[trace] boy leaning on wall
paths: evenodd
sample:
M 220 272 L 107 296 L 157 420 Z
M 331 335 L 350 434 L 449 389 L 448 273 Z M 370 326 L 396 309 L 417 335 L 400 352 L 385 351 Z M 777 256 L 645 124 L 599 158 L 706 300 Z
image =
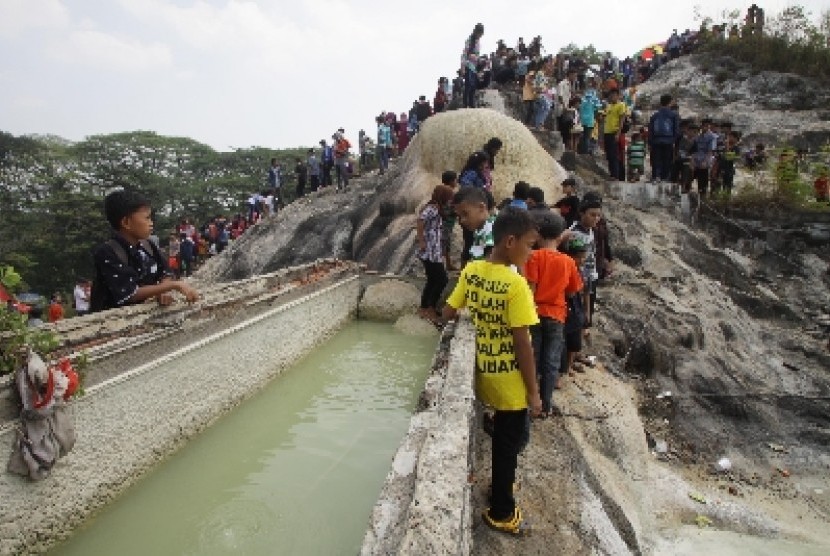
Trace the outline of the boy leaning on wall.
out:
M 170 292 L 179 291 L 189 303 L 199 299 L 199 293 L 184 281 L 172 279 L 166 261 L 155 244 L 149 240 L 153 228 L 150 201 L 137 191 L 120 190 L 109 194 L 104 201 L 105 216 L 114 230 L 112 238 L 101 245 L 94 251 L 95 275 L 90 302 L 90 311 L 94 312 L 142 302 L 155 297 L 160 305 L 169 305 L 173 300 Z
M 493 529 L 515 535 L 522 535 L 530 531 L 516 503 L 513 491 L 518 455 L 528 442 L 530 416 L 541 415 L 542 404 L 539 393 L 529 327 L 538 323 L 533 297 L 525 279 L 509 266 L 523 267 L 529 258 L 537 236 L 536 225 L 527 210 L 509 207 L 500 212 L 493 224 L 493 248 L 488 260 L 474 260 L 465 266 L 443 312 L 444 319 L 454 319 L 459 309 L 467 307 L 476 331 L 476 360 L 475 383 L 477 399 L 495 410 L 492 437 L 492 474 L 490 507 L 483 514 L 484 522 Z

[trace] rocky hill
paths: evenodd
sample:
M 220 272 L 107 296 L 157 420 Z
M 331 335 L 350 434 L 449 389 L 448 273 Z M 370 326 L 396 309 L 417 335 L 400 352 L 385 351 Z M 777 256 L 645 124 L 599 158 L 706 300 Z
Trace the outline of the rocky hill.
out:
M 788 144 L 815 151 L 830 140 L 830 90 L 816 81 L 797 75 L 766 71 L 756 72 L 749 65 L 738 62 L 729 57 L 707 53 L 681 57 L 663 66 L 646 82 L 639 87 L 639 106 L 648 111 L 657 108 L 660 94 L 669 93 L 679 99 L 682 117 L 712 117 L 719 120 L 731 120 L 744 135 L 747 145 L 758 141 L 776 145 Z
M 523 180 L 544 189 L 549 199 L 558 196 L 565 171 L 544 150 L 524 125 L 492 109 L 465 110 L 441 113 L 427 120 L 402 157 L 394 161 L 386 174 L 381 176 L 374 172 L 353 181 L 348 191 L 339 193 L 329 188 L 292 203 L 274 217 L 260 222 L 222 254 L 211 259 L 198 273 L 199 279 L 217 281 L 245 278 L 284 267 L 331 257 L 350 259 L 365 263 L 373 270 L 397 273 L 421 272 L 421 266 L 415 256 L 415 231 L 417 208 L 428 200 L 443 171 L 461 169 L 471 153 L 480 149 L 492 137 L 499 137 L 504 145 L 496 158 L 493 193 L 497 200 L 511 196 L 514 183 Z M 456 227 L 456 240 L 460 241 L 461 230 Z

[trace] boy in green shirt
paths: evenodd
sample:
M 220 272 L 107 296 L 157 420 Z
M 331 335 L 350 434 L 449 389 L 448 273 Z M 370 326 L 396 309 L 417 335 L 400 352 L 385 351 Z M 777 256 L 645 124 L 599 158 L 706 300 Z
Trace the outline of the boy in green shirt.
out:
M 646 147 L 644 142 L 641 137 L 640 133 L 633 133 L 631 143 L 627 150 L 627 161 L 629 177 L 629 182 L 638 182 L 644 174 L 644 169 L 646 153 Z
M 538 236 L 535 223 L 528 211 L 509 206 L 500 212 L 493 225 L 494 246 L 488 260 L 471 261 L 465 266 L 443 312 L 444 319 L 454 319 L 459 309 L 467 307 L 476 330 L 476 359 L 475 382 L 477 399 L 494 409 L 492 440 L 492 486 L 491 507 L 483 513 L 484 522 L 494 529 L 516 535 L 528 533 L 529 528 L 515 502 L 513 494 L 518 455 L 528 441 L 530 412 L 534 416 L 540 416 L 542 407 L 537 380 L 529 327 L 538 323 L 533 296 L 525 279 L 509 266 L 523 267 L 529 258 Z

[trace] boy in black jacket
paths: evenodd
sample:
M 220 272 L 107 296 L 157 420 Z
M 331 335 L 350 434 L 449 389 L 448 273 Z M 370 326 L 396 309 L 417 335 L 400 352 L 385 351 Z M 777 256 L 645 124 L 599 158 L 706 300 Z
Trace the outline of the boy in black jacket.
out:
M 121 190 L 109 194 L 104 200 L 105 216 L 115 231 L 112 238 L 98 247 L 94 254 L 96 272 L 91 295 L 90 311 L 94 312 L 142 302 L 154 296 L 162 306 L 173 302 L 172 291 L 178 291 L 190 302 L 196 301 L 200 295 L 184 281 L 172 280 L 165 260 L 154 243 L 148 241 L 153 229 L 150 202 L 138 192 Z

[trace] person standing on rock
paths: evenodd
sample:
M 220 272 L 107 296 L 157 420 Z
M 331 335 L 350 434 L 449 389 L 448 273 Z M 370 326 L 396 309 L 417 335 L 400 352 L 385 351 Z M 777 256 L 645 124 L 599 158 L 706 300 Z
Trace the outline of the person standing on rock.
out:
M 533 252 L 528 262 L 524 273 L 533 294 L 540 323 L 531 327 L 533 348 L 540 385 L 543 417 L 552 416 L 558 412 L 553 402 L 553 391 L 558 385 L 564 338 L 563 332 L 568 312 L 566 295 L 574 295 L 580 292 L 583 287 L 581 276 L 574 260 L 558 250 L 562 234 L 565 229 L 565 220 L 560 216 L 550 211 L 533 216 L 537 222 L 540 239 L 540 248 Z
M 554 101 L 554 91 L 550 85 L 550 81 L 553 69 L 553 63 L 552 58 L 548 57 L 544 62 L 535 75 L 534 86 L 536 94 L 536 100 L 534 116 L 534 126 L 537 131 L 544 131 L 544 124 L 548 118 Z
M 442 213 L 447 205 L 451 203 L 454 193 L 452 188 L 442 184 L 435 187 L 430 200 L 420 212 L 417 225 L 418 257 L 424 266 L 426 281 L 422 293 L 419 315 L 434 324 L 439 324 L 438 304 L 442 293 L 448 281 L 447 271 L 444 264 L 444 252 L 442 244 Z
M 349 173 L 348 167 L 349 151 L 351 147 L 351 143 L 345 138 L 345 129 L 339 128 L 337 133 L 333 136 L 334 142 L 334 154 L 337 182 L 337 191 L 348 189 Z
M 377 116 L 376 121 L 378 127 L 377 132 L 377 155 L 379 167 L 379 175 L 383 175 L 388 168 L 390 152 L 392 148 L 392 136 L 390 128 L 383 117 Z
M 333 149 L 327 144 L 325 140 L 321 140 L 320 143 L 321 149 L 320 160 L 322 171 L 322 180 L 321 187 L 325 188 L 332 185 L 331 171 L 334 165 L 334 158 Z
M 626 105 L 621 101 L 618 89 L 611 89 L 608 95 L 608 105 L 606 109 L 603 138 L 605 151 L 608 164 L 608 171 L 612 180 L 625 181 L 625 175 L 621 176 L 619 154 L 619 144 L 622 133 L 622 129 L 627 113 Z
M 278 162 L 276 158 L 271 158 L 271 167 L 269 168 L 268 177 L 269 189 L 273 191 L 276 199 L 282 202 L 282 193 L 281 189 L 282 181 L 282 171 L 280 163 Z
M 517 536 L 528 534 L 530 528 L 516 502 L 513 491 L 519 454 L 529 441 L 530 417 L 540 416 L 542 410 L 529 327 L 538 324 L 532 294 L 525 279 L 510 266 L 524 267 L 537 239 L 536 224 L 526 209 L 505 208 L 498 216 L 493 226 L 494 246 L 489 260 L 474 261 L 464 268 L 443 312 L 444 319 L 453 320 L 463 306 L 468 308 L 476 331 L 475 379 L 476 397 L 485 405 L 495 410 L 492 420 L 492 469 L 490 507 L 481 514 L 484 521 L 492 529 Z
M 579 152 L 581 154 L 592 154 L 594 149 L 593 138 L 593 133 L 596 122 L 596 115 L 602 106 L 596 87 L 596 78 L 590 77 L 579 107 L 579 117 L 583 130 Z
M 669 182 L 671 175 L 675 145 L 680 136 L 680 121 L 678 113 L 671 109 L 672 95 L 665 94 L 660 97 L 660 108 L 650 117 L 648 132 L 648 139 L 651 153 L 652 171 L 652 181 L 658 181 Z
M 315 192 L 317 191 L 320 184 L 320 160 L 316 155 L 314 149 L 309 149 L 307 153 L 307 158 L 306 163 L 308 171 L 309 179 L 310 191 Z
M 295 170 L 294 170 L 297 182 L 296 189 L 296 198 L 299 199 L 304 197 L 308 173 L 308 169 L 305 163 L 298 157 L 296 160 Z
M 475 108 L 475 96 L 478 86 L 478 61 L 480 54 L 480 40 L 484 32 L 484 28 L 482 24 L 478 22 L 475 26 L 471 34 L 465 42 L 461 60 L 461 68 L 464 72 L 464 82 L 463 105 L 466 108 Z

